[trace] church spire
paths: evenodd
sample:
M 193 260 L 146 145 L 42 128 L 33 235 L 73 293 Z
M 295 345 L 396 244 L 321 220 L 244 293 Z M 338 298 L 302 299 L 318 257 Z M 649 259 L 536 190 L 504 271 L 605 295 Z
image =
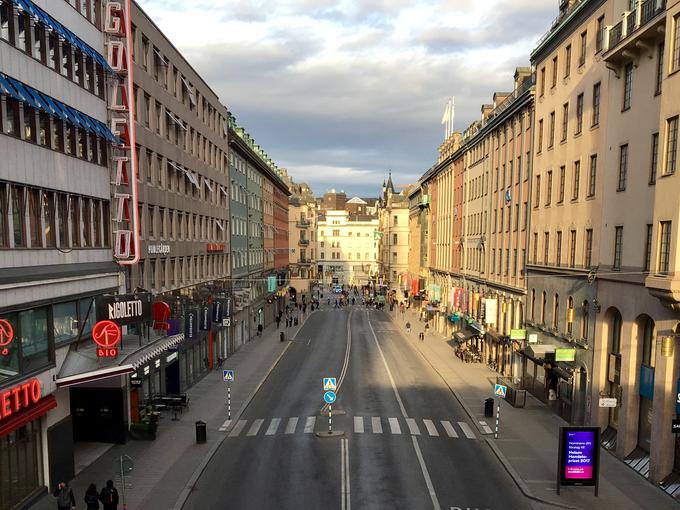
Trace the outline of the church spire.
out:
M 395 191 L 391 175 L 391 168 L 389 171 L 389 175 L 388 180 L 386 186 L 386 188 L 394 194 L 395 192 Z

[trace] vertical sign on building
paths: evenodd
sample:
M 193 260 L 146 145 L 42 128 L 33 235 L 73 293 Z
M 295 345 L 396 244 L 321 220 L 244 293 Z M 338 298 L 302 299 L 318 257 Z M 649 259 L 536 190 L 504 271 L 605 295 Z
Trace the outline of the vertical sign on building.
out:
M 140 247 L 137 178 L 136 141 L 134 106 L 132 47 L 131 0 L 122 0 L 118 1 L 106 0 L 106 6 L 104 31 L 107 37 L 107 61 L 117 75 L 112 77 L 110 84 L 110 107 L 111 113 L 110 128 L 119 140 L 112 145 L 111 155 L 113 166 L 113 213 L 114 255 L 120 265 L 133 265 L 138 263 L 140 256 Z

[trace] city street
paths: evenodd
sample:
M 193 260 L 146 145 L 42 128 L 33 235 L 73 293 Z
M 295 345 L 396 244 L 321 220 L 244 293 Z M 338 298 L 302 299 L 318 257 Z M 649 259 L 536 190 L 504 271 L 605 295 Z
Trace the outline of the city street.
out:
M 230 508 L 343 508 L 438 508 L 518 509 L 531 507 L 490 451 L 454 397 L 435 372 L 415 352 L 383 312 L 368 311 L 358 306 L 351 309 L 321 311 L 312 315 L 240 419 L 224 432 L 228 436 L 204 471 L 185 505 L 185 509 L 218 508 L 228 503 Z M 338 402 L 333 407 L 333 431 L 344 431 L 343 435 L 327 437 L 328 423 L 327 413 L 322 415 L 322 377 L 338 377 Z

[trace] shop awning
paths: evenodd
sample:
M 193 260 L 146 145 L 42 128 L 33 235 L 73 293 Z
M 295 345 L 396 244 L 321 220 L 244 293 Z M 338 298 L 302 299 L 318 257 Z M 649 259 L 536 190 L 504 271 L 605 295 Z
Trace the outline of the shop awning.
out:
M 474 330 L 467 329 L 462 331 L 458 331 L 454 333 L 454 338 L 458 341 L 462 342 L 467 340 L 479 334 L 478 332 Z
M 58 406 L 56 399 L 52 394 L 39 400 L 36 404 L 29 408 L 11 415 L 0 423 L 0 437 L 2 437 L 22 426 L 42 416 L 52 409 Z
M 526 354 L 530 357 L 534 359 L 544 359 L 547 353 L 554 353 L 555 349 L 555 345 L 545 344 L 532 344 L 525 349 Z
M 120 366 L 114 366 L 82 373 L 66 377 L 55 379 L 56 387 L 66 387 L 78 384 L 100 380 L 127 374 L 135 371 L 134 366 L 127 364 Z
M 170 348 L 175 346 L 181 342 L 184 338 L 184 334 L 178 334 L 163 339 L 150 345 L 143 349 L 128 356 L 125 360 L 125 362 L 131 365 L 136 370 L 146 363 Z

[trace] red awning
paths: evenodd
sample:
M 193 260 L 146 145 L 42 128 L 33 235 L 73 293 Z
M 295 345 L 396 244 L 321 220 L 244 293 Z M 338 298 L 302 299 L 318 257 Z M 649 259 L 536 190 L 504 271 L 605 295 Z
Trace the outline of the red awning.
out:
M 57 401 L 53 395 L 50 395 L 39 400 L 36 404 L 29 408 L 13 414 L 8 418 L 0 423 L 0 437 L 4 436 L 26 424 L 42 416 L 52 409 L 57 407 Z

